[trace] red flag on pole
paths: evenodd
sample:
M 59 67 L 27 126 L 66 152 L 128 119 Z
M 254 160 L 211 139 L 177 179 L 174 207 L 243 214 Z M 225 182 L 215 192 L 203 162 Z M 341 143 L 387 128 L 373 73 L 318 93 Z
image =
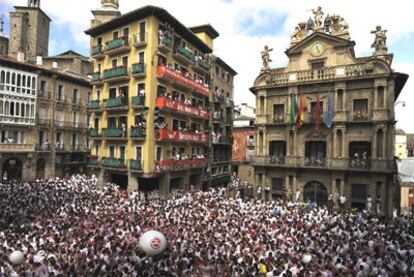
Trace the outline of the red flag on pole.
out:
M 299 129 L 303 124 L 305 119 L 305 113 L 307 110 L 306 102 L 304 97 L 303 92 L 300 93 L 299 102 L 299 106 L 296 123 L 296 127 Z
M 315 124 L 315 132 L 319 132 L 320 130 L 320 124 L 321 114 L 321 110 L 319 94 L 318 92 L 317 96 L 317 100 L 315 112 L 314 116 Z

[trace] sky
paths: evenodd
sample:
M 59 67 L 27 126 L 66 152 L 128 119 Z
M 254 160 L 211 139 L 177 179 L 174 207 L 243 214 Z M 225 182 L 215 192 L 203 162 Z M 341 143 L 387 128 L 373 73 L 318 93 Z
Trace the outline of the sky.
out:
M 119 0 L 122 13 L 147 5 L 155 5 L 166 9 L 187 27 L 209 23 L 221 34 L 214 43 L 214 51 L 239 73 L 235 80 L 235 104 L 246 103 L 255 106 L 255 97 L 249 90 L 260 71 L 261 63 L 260 53 L 266 44 L 274 49 L 271 55 L 272 61 L 271 67 L 285 67 L 288 61 L 284 51 L 288 48 L 291 34 L 298 22 L 306 21 L 311 14 L 308 10 L 321 6 L 325 14 L 339 14 L 348 22 L 351 39 L 356 42 L 355 50 L 357 57 L 372 55 L 371 45 L 374 38 L 370 32 L 379 24 L 388 31 L 388 51 L 395 54 L 392 67 L 395 71 L 407 73 L 412 76 L 407 83 L 398 100 L 405 101 L 405 107 L 401 104 L 396 104 L 397 127 L 414 134 L 414 125 L 409 117 L 414 116 L 414 47 L 414 24 L 412 24 L 412 10 L 407 0 L 395 0 L 391 3 L 386 1 L 360 0 L 335 1 L 329 0 L 293 0 L 287 1 L 273 0 L 131 0 Z M 52 55 L 71 49 L 85 55 L 89 54 L 89 37 L 83 33 L 89 26 L 92 15 L 90 10 L 100 7 L 100 0 L 41 0 L 41 7 L 53 20 L 51 28 L 49 52 Z M 0 15 L 5 13 L 7 34 L 8 32 L 7 18 L 14 5 L 26 5 L 27 0 L 0 0 Z

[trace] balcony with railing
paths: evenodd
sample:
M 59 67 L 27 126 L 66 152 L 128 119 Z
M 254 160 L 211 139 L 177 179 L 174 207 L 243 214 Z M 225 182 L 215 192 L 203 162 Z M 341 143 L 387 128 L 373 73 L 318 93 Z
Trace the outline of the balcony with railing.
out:
M 88 103 L 88 109 L 91 110 L 99 110 L 101 108 L 100 105 L 100 100 L 90 100 Z
M 35 150 L 35 146 L 34 144 L 20 143 L 0 143 L 0 153 L 25 153 L 34 152 Z
M 8 125 L 8 124 L 13 125 L 34 125 L 36 122 L 34 117 L 22 117 L 12 116 L 8 115 L 8 116 L 1 115 L 0 118 L 0 123 Z
M 287 72 L 279 72 L 272 75 L 270 83 L 280 85 L 295 83 L 304 83 L 311 82 L 328 80 L 343 79 L 351 77 L 357 78 L 366 76 L 372 74 L 373 71 L 369 69 L 370 64 L 369 62 L 364 64 L 363 63 L 357 64 L 338 66 L 330 67 L 326 67 L 318 69 L 313 69 L 297 71 Z
M 171 38 L 165 35 L 161 35 L 163 36 L 159 36 L 159 44 L 158 49 L 163 53 L 168 53 L 172 51 L 173 46 L 173 42 Z
M 209 113 L 206 111 L 197 107 L 181 103 L 181 102 L 170 99 L 163 97 L 158 97 L 156 100 L 156 107 L 163 110 L 166 110 L 175 112 L 188 115 L 198 117 L 207 120 L 209 119 Z
M 64 104 L 66 103 L 66 99 L 65 95 L 58 95 L 60 94 L 56 95 L 55 100 L 56 98 L 56 103 L 59 104 Z
M 88 165 L 91 166 L 100 166 L 99 156 L 98 158 L 98 156 L 90 155 L 92 156 L 88 156 Z
M 95 73 L 91 73 L 91 83 L 92 85 L 96 85 L 101 84 L 103 80 L 102 81 L 101 72 L 93 72 Z
M 124 168 L 126 167 L 124 159 L 120 159 L 114 158 L 106 157 L 102 159 L 102 164 L 104 167 L 113 168 Z
M 47 91 L 43 90 L 39 90 L 38 92 L 38 96 L 40 100 L 42 100 L 46 101 L 50 99 L 50 93 Z
M 130 131 L 130 137 L 133 139 L 145 139 L 146 135 L 146 133 L 145 128 L 141 127 L 132 127 Z
M 146 64 L 144 63 L 134 63 L 136 64 L 132 64 L 132 76 L 136 78 L 144 78 L 146 75 Z
M 285 114 L 281 113 L 282 114 L 274 114 L 273 117 L 273 123 L 278 124 L 284 124 L 285 122 L 285 118 L 286 120 Z
M 112 109 L 110 110 L 117 109 L 121 109 L 119 108 L 126 109 L 128 108 L 128 99 L 125 97 L 120 96 L 122 97 L 111 98 L 104 100 L 106 104 L 106 106 L 105 104 L 106 109 Z
M 81 99 L 80 97 L 75 97 L 77 98 L 72 98 L 72 103 L 73 105 L 77 105 L 78 106 L 82 104 Z
M 130 170 L 135 171 L 142 171 L 143 169 L 143 161 L 134 160 L 130 160 L 129 162 L 129 166 Z
M 36 151 L 41 152 L 50 152 L 51 150 L 51 145 L 49 143 L 43 142 L 44 143 L 36 144 L 35 149 Z
M 122 129 L 123 128 L 107 128 L 103 129 L 103 136 L 106 138 L 125 138 L 124 133 Z
M 193 70 L 194 70 L 200 73 L 205 74 L 209 72 L 211 67 L 210 64 L 205 61 L 200 57 L 197 57 L 194 65 L 193 66 Z
M 103 75 L 103 79 L 108 82 L 114 83 L 115 82 L 120 82 L 125 81 L 129 79 L 127 66 L 123 65 L 121 66 L 115 67 L 110 69 L 104 70 Z
M 145 106 L 145 96 L 133 96 L 131 99 L 131 105 L 135 108 L 141 108 Z
M 353 116 L 348 119 L 351 120 L 355 122 L 363 122 L 370 121 L 372 117 L 372 113 L 366 110 L 354 110 L 352 114 L 352 115 Z
M 202 168 L 206 166 L 207 166 L 207 159 L 203 158 L 199 159 L 195 159 L 175 160 L 169 160 L 155 161 L 155 171 L 158 172 L 178 171 L 198 168 Z
M 58 152 L 65 152 L 65 144 L 59 142 L 55 144 L 55 151 Z
M 181 87 L 186 89 L 191 90 L 200 94 L 207 97 L 209 96 L 209 87 L 201 82 L 198 82 L 189 77 L 185 75 L 181 72 L 177 71 L 172 68 L 161 65 L 158 68 L 158 78 L 165 81 L 169 82 L 173 82 Z
M 186 64 L 194 63 L 195 59 L 195 56 L 193 52 L 186 48 L 181 46 L 177 46 L 174 54 L 174 58 L 183 63 Z
M 91 57 L 94 58 L 99 59 L 104 57 L 103 50 L 103 46 L 101 45 L 97 45 L 93 47 L 92 46 Z
M 145 32 L 139 32 L 133 36 L 133 43 L 136 48 L 142 47 L 147 45 L 148 38 L 148 34 Z
M 91 128 L 89 131 L 89 136 L 92 138 L 96 138 L 101 137 L 101 135 L 98 128 Z
M 157 139 L 160 141 L 173 141 L 184 142 L 203 143 L 207 143 L 208 141 L 208 136 L 204 134 L 199 133 L 187 132 L 176 131 L 167 129 L 161 129 L 156 131 L 158 131 Z
M 377 172 L 389 172 L 395 170 L 395 164 L 394 160 L 372 159 L 368 158 L 364 159 L 360 158 L 337 158 L 315 157 L 293 156 L 282 156 L 278 157 L 264 156 L 252 156 L 252 164 L 258 166 L 269 166 L 284 167 L 307 168 L 311 167 L 316 168 L 321 168 L 333 170 L 341 170 L 364 171 L 368 172 L 372 171 Z
M 106 42 L 106 45 L 105 54 L 110 55 L 120 54 L 121 53 L 130 51 L 129 38 L 127 37 L 122 37 Z

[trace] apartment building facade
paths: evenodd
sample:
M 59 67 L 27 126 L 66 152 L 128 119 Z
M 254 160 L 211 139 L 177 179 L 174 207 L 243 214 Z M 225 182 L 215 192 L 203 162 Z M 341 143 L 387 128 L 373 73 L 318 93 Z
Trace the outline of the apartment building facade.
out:
M 100 21 L 100 12 L 93 11 L 95 17 L 91 28 L 85 32 L 91 36 L 91 56 L 94 61 L 94 71 L 92 75 L 93 97 L 89 104 L 93 124 L 90 134 L 92 142 L 89 164 L 92 173 L 96 174 L 101 185 L 106 181 L 112 181 L 129 190 L 158 190 L 165 195 L 171 189 L 180 187 L 185 188 L 193 185 L 201 188 L 208 165 L 208 159 L 210 104 L 210 57 L 214 35 L 207 31 L 196 34 L 184 26 L 165 10 L 157 7 L 147 6 L 122 15 L 117 14 L 115 5 L 112 9 L 113 18 Z

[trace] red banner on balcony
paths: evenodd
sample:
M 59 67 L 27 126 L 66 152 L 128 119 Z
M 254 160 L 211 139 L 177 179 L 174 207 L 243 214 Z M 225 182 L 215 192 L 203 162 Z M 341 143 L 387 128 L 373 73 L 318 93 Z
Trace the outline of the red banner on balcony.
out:
M 158 97 L 156 101 L 156 107 L 163 109 L 168 109 L 185 113 L 205 119 L 209 119 L 209 114 L 207 111 L 201 110 L 199 108 L 184 104 L 174 100 L 168 99 L 164 97 Z
M 159 132 L 159 139 L 162 140 L 169 140 L 182 141 L 203 142 L 208 142 L 208 136 L 203 134 L 199 134 L 190 132 L 182 132 L 165 129 L 161 129 Z
M 205 166 L 207 163 L 207 159 L 187 159 L 185 160 L 168 160 L 156 161 L 155 164 L 155 171 L 162 172 L 168 171 L 179 170 L 195 168 L 199 168 Z
M 189 88 L 194 89 L 208 97 L 209 94 L 209 88 L 200 83 L 197 82 L 192 79 L 187 77 L 180 72 L 178 72 L 175 70 L 171 68 L 166 67 L 162 65 L 161 64 L 158 68 L 158 76 L 163 77 L 167 77 L 175 81 L 177 81 Z

